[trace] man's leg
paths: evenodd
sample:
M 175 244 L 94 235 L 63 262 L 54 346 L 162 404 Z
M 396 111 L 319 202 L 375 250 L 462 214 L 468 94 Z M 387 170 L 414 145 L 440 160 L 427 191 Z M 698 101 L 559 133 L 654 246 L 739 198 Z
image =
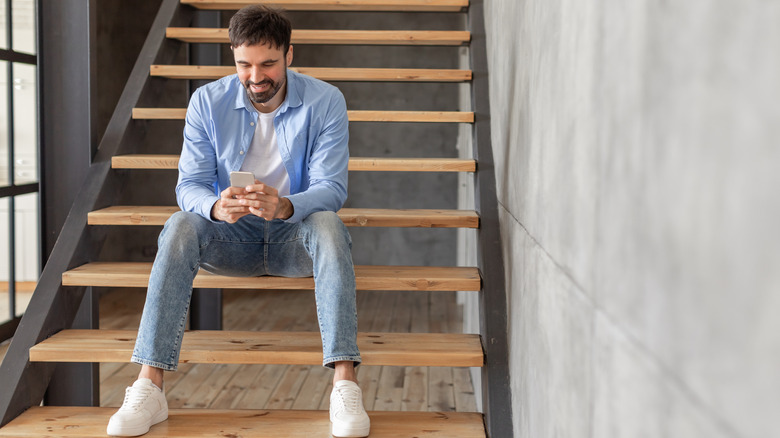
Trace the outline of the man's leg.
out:
M 167 419 L 167 405 L 163 392 L 163 370 L 174 371 L 177 367 L 181 341 L 185 326 L 191 296 L 193 280 L 200 266 L 229 275 L 244 276 L 263 275 L 263 238 L 266 226 L 266 221 L 255 217 L 247 217 L 235 224 L 213 223 L 193 213 L 178 212 L 167 221 L 158 241 L 158 252 L 152 270 L 145 304 L 132 361 L 143 365 L 138 379 L 127 391 L 124 405 L 110 420 L 108 430 L 109 435 L 131 436 L 146 433 L 150 426 Z
M 325 211 L 313 213 L 298 224 L 287 224 L 280 221 L 272 221 L 268 242 L 268 274 L 295 277 L 314 275 L 315 284 L 315 297 L 317 308 L 317 314 L 323 345 L 323 365 L 332 368 L 340 361 L 360 363 L 360 356 L 356 341 L 357 335 L 357 325 L 355 279 L 351 253 L 351 240 L 346 228 L 335 213 Z
M 331 431 L 334 437 L 361 437 L 369 435 L 370 421 L 363 407 L 362 393 L 357 384 L 355 367 L 361 361 L 357 343 L 357 322 L 354 269 L 351 254 L 351 240 L 345 226 L 334 212 L 316 212 L 305 219 L 296 227 L 276 222 L 272 223 L 272 232 L 269 236 L 269 273 L 277 275 L 298 276 L 313 273 L 315 282 L 315 296 L 323 349 L 323 365 L 335 369 L 330 411 Z

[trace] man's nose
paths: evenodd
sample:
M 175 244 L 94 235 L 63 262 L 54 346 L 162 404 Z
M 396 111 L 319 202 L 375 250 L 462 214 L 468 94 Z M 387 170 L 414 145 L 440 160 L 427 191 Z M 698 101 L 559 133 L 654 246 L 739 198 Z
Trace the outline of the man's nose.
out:
M 253 83 L 257 83 L 262 82 L 263 78 L 264 80 L 264 75 L 263 74 L 259 68 L 252 68 L 250 75 L 250 79 Z

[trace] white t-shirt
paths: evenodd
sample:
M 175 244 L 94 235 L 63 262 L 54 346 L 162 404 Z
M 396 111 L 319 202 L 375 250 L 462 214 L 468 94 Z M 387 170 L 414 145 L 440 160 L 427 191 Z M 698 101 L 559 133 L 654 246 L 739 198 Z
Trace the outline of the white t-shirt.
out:
M 281 107 L 270 113 L 259 113 L 252 141 L 240 170 L 252 172 L 258 181 L 276 188 L 279 196 L 288 196 L 290 192 L 290 180 L 280 154 L 273 122 L 274 117 Z

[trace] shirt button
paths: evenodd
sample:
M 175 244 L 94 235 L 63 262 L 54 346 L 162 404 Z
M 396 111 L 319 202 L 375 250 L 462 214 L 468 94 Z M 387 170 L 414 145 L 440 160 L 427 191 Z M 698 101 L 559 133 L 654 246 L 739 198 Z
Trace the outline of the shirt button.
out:
M 256 124 L 254 122 L 250 122 L 250 126 L 254 126 Z
M 240 155 L 243 155 L 244 153 L 243 149 L 242 151 L 239 152 Z

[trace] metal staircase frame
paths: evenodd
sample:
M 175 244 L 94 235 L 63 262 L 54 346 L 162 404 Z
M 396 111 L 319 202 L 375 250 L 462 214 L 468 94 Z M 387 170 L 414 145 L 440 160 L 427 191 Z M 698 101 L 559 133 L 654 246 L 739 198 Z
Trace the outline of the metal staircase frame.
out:
M 0 428 L 30 407 L 40 404 L 55 372 L 56 364 L 29 361 L 28 349 L 59 331 L 71 327 L 85 297 L 90 298 L 88 287 L 62 287 L 62 272 L 96 258 L 106 233 L 93 228 L 87 233 L 87 213 L 117 196 L 121 189 L 120 179 L 111 170 L 111 158 L 138 139 L 138 130 L 131 129 L 133 109 L 142 97 L 154 96 L 155 82 L 148 79 L 151 64 L 168 63 L 179 45 L 166 41 L 166 27 L 185 26 L 193 19 L 194 13 L 190 7 L 180 5 L 179 0 L 163 0 L 159 10 L 102 139 L 90 165 L 83 183 L 49 258 L 25 315 L 20 324 L 0 371 Z M 478 266 L 483 277 L 480 295 L 480 332 L 486 359 L 482 372 L 482 397 L 487 436 L 501 438 L 513 436 L 507 336 L 508 322 L 502 244 L 500 235 L 495 173 L 491 143 L 486 36 L 482 0 L 472 0 L 467 13 L 472 37 L 470 53 L 473 76 L 471 91 L 475 122 L 473 128 L 474 157 L 478 160 L 478 169 L 475 173 L 475 207 L 481 218 L 481 226 L 478 231 Z

